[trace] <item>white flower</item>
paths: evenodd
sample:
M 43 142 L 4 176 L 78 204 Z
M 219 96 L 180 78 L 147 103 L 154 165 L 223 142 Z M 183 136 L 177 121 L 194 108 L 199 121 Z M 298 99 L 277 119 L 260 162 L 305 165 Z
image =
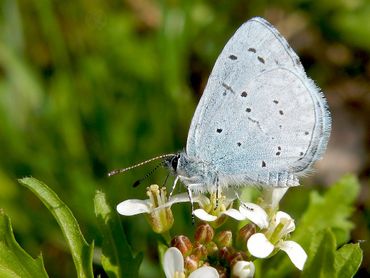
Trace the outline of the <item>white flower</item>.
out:
M 286 252 L 292 262 L 298 269 L 302 270 L 307 259 L 307 255 L 301 246 L 297 243 L 293 241 L 287 241 L 285 240 L 289 235 L 295 228 L 294 220 L 286 213 L 279 210 L 272 219 L 268 228 L 264 233 L 255 233 L 248 239 L 247 243 L 247 247 L 250 253 L 254 256 L 258 258 L 265 258 L 269 256 L 274 250 L 282 250 Z
M 165 253 L 163 259 L 163 267 L 165 274 L 166 278 L 185 278 L 184 258 L 181 253 L 178 249 L 174 247 L 170 247 Z M 219 274 L 215 268 L 207 266 L 202 266 L 191 273 L 188 277 L 191 278 L 218 278 Z
M 154 231 L 158 233 L 162 233 L 168 231 L 172 227 L 173 223 L 173 217 L 172 212 L 170 208 L 172 204 L 184 202 L 189 202 L 189 196 L 185 193 L 176 195 L 171 198 L 167 201 L 167 193 L 165 187 L 159 189 L 158 185 L 151 185 L 147 190 L 147 194 L 150 198 L 146 200 L 130 199 L 122 202 L 117 205 L 117 209 L 118 213 L 126 216 L 130 216 L 145 213 L 149 214 L 149 221 Z
M 131 216 L 144 213 L 151 213 L 157 210 L 169 207 L 176 203 L 189 202 L 189 198 L 187 193 L 184 193 L 172 196 L 167 202 L 163 200 L 164 201 L 157 205 L 150 199 L 143 200 L 137 199 L 132 199 L 126 200 L 118 204 L 116 210 L 122 215 L 127 216 Z
M 249 203 L 241 202 L 241 205 L 239 206 L 239 210 L 233 209 L 231 208 L 224 212 L 223 213 L 235 219 L 240 221 L 248 219 L 249 220 L 255 224 L 261 229 L 264 229 L 268 227 L 268 216 L 264 209 L 262 208 L 258 205 L 251 203 Z
M 239 278 L 251 278 L 254 276 L 255 268 L 253 262 L 245 261 L 239 261 L 233 266 L 232 271 L 232 275 Z
M 200 208 L 193 211 L 193 214 L 200 219 L 207 222 L 212 222 L 212 226 L 218 226 L 222 224 L 226 218 L 224 212 L 232 208 L 232 204 L 235 198 L 235 194 L 233 195 L 229 194 L 230 196 L 221 193 L 219 197 L 217 193 L 211 193 L 209 198 L 204 195 L 200 194 L 195 196 L 194 201 L 199 204 Z

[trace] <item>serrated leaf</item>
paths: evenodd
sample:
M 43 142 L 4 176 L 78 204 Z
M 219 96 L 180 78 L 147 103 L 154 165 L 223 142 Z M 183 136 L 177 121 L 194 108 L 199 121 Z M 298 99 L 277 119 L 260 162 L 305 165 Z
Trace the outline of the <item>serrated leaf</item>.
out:
M 44 267 L 43 260 L 41 254 L 38 258 L 34 259 L 23 249 L 20 246 L 15 239 L 12 230 L 10 218 L 0 208 L 0 277 L 6 278 L 15 277 L 29 278 L 38 277 L 49 277 Z
M 103 235 L 102 258 L 102 264 L 104 269 L 110 278 L 123 277 L 138 277 L 138 271 L 144 255 L 141 253 L 135 257 L 132 252 L 121 225 L 120 221 L 116 212 L 109 203 L 105 194 L 101 191 L 97 191 L 94 200 L 95 213 L 98 220 L 99 227 Z
M 17 180 L 33 192 L 44 204 L 53 215 L 57 221 L 61 229 L 69 247 L 77 272 L 77 276 L 80 278 L 93 278 L 92 264 L 93 250 L 93 242 L 90 246 L 84 238 L 80 229 L 77 221 L 70 210 L 65 203 L 61 201 L 57 194 L 42 182 L 34 178 L 30 177 Z
M 347 244 L 343 246 L 336 252 L 335 259 L 335 263 L 334 265 L 339 278 L 348 278 L 353 277 L 359 268 L 361 264 L 363 255 L 362 249 L 360 247 L 358 243 L 356 244 Z
M 302 274 L 302 278 L 320 277 L 324 278 L 329 277 L 336 278 L 336 272 L 334 266 L 336 243 L 334 235 L 330 230 L 325 230 L 312 236 L 311 245 L 308 254 L 308 261 L 307 261 Z

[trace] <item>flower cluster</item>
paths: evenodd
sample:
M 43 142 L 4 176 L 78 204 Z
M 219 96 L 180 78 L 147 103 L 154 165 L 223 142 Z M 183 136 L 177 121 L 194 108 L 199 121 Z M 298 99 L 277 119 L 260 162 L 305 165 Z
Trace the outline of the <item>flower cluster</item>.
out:
M 254 266 L 252 262 L 247 261 L 246 253 L 238 251 L 233 247 L 233 233 L 229 230 L 225 230 L 219 231 L 216 235 L 213 228 L 207 223 L 201 221 L 196 228 L 194 238 L 194 242 L 191 242 L 189 238 L 183 235 L 174 237 L 171 242 L 172 247 L 166 251 L 164 261 L 164 268 L 166 273 L 166 277 L 173 277 L 173 271 L 175 268 L 175 272 L 193 275 L 199 273 L 208 274 L 204 277 L 228 277 L 229 272 L 234 277 L 253 277 L 254 271 Z M 178 265 L 184 268 L 173 266 L 173 264 L 181 254 L 183 263 Z M 180 252 L 172 251 L 173 247 Z M 212 267 L 208 265 L 212 261 Z M 168 274 L 170 269 L 171 275 Z
M 272 256 L 281 250 L 287 254 L 294 265 L 299 269 L 303 269 L 307 256 L 302 247 L 296 242 L 289 240 L 290 233 L 294 231 L 295 227 L 294 220 L 286 213 L 278 210 L 278 203 L 288 189 L 265 189 L 263 195 L 258 204 L 242 202 L 240 199 L 238 208 L 232 207 L 239 198 L 237 194 L 212 194 L 208 197 L 202 194 L 195 195 L 193 201 L 200 207 L 192 211 L 194 215 L 202 221 L 196 226 L 193 243 L 186 235 L 180 235 L 173 237 L 163 257 L 163 267 L 167 278 L 184 277 L 253 277 L 255 270 L 253 262 L 257 259 L 264 259 Z M 131 215 L 143 213 L 147 213 L 150 224 L 155 232 L 162 234 L 167 233 L 171 228 L 174 222 L 171 210 L 171 205 L 182 202 L 189 202 L 188 194 L 181 194 L 175 195 L 168 199 L 165 188 L 160 188 L 156 185 L 152 185 L 147 189 L 148 200 L 127 200 L 116 206 L 119 213 L 125 215 Z M 230 230 L 223 230 L 219 229 L 228 217 L 241 221 L 248 221 L 235 234 Z

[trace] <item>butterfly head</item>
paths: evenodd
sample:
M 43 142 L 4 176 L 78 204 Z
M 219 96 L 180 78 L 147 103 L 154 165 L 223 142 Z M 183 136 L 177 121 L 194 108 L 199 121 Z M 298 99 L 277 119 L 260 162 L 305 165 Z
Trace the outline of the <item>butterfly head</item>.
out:
M 178 168 L 180 156 L 181 156 L 180 153 L 178 153 L 171 156 L 169 157 L 164 160 L 164 162 L 165 166 L 169 168 L 169 169 L 175 173 L 176 173 Z

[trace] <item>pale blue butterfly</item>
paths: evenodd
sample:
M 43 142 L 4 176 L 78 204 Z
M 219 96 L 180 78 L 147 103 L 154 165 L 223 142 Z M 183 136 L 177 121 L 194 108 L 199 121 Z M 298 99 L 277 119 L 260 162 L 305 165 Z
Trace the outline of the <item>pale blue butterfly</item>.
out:
M 176 177 L 174 187 L 179 179 L 187 187 L 190 197 L 192 192 L 215 192 L 222 188 L 255 185 L 275 187 L 288 187 L 300 185 L 298 178 L 310 170 L 314 162 L 321 158 L 327 146 L 331 128 L 331 119 L 326 100 L 318 87 L 307 76 L 297 55 L 278 31 L 268 22 L 262 18 L 257 17 L 251 19 L 242 25 L 228 42 L 222 51 L 216 62 L 192 120 L 187 141 L 186 150 L 177 154 L 164 155 L 125 169 L 113 171 L 111 175 L 131 169 L 158 158 L 165 158 L 165 163 L 172 170 Z

